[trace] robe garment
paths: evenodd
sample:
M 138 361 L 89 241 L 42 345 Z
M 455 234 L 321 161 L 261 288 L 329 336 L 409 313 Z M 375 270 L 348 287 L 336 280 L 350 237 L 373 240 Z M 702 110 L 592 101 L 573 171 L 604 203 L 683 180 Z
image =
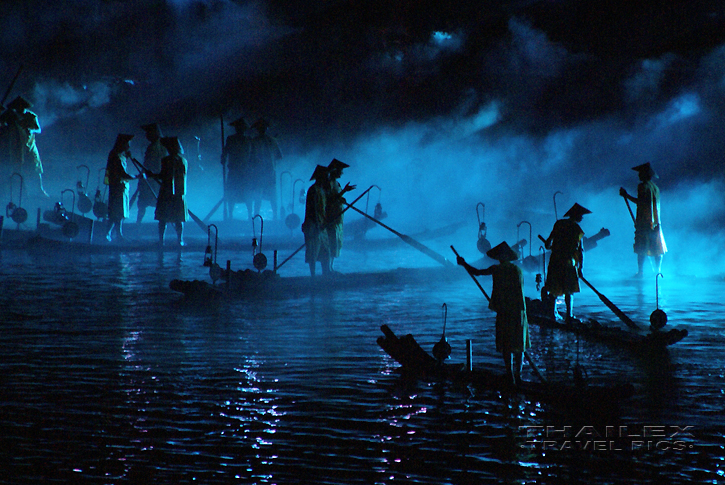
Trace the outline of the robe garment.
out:
M 12 199 L 18 203 L 21 188 L 18 180 L 13 180 L 13 174 L 17 173 L 24 178 L 23 189 L 27 189 L 27 181 L 30 175 L 43 174 L 43 166 L 40 158 L 35 140 L 35 136 L 40 130 L 36 115 L 28 110 L 20 114 L 14 110 L 7 110 L 0 115 L 0 198 L 5 204 Z
M 253 188 L 253 176 L 250 163 L 251 149 L 251 144 L 249 139 L 241 133 L 236 133 L 227 137 L 222 154 L 222 159 L 226 164 L 226 175 L 225 198 L 231 202 L 245 202 L 250 195 Z
M 326 216 L 327 196 L 325 187 L 321 181 L 316 181 L 307 191 L 305 214 L 305 218 L 302 226 L 302 230 L 304 234 L 306 247 L 305 258 L 306 263 L 313 263 L 329 259 L 329 253 L 330 247 L 328 233 L 325 227 L 326 221 Z
M 2 120 L 4 124 L 0 130 L 0 163 L 8 173 L 22 173 L 32 168 L 34 173 L 43 174 L 43 168 L 35 140 L 35 134 L 41 131 L 35 112 L 27 111 L 20 113 L 13 110 L 9 110 L 2 114 Z
M 175 154 L 164 157 L 161 162 L 161 170 L 159 174 L 161 181 L 158 199 L 155 212 L 155 219 L 161 222 L 174 223 L 183 222 L 188 219 L 188 211 L 185 197 L 187 185 L 187 176 L 188 164 L 186 159 L 181 154 Z
M 637 208 L 635 223 L 635 238 L 633 247 L 635 253 L 650 256 L 661 256 L 667 252 L 666 245 L 660 223 L 660 194 L 659 189 L 655 183 L 651 181 L 642 182 L 638 185 Z
M 161 169 L 161 161 L 168 153 L 166 149 L 161 143 L 159 138 L 147 146 L 144 156 L 144 166 L 150 171 L 154 173 L 159 173 Z M 137 204 L 138 208 L 155 206 L 157 202 L 157 197 L 154 193 L 158 194 L 159 186 L 157 182 L 151 178 L 147 179 L 148 184 L 143 180 L 139 178 L 138 185 L 138 199 Z
M 265 133 L 257 136 L 251 139 L 250 161 L 251 181 L 256 197 L 261 197 L 272 201 L 276 196 L 276 169 L 277 161 L 282 158 L 282 154 L 276 139 Z
M 530 347 L 530 342 L 525 300 L 523 292 L 523 273 L 519 267 L 509 262 L 503 262 L 481 271 L 481 274 L 490 274 L 493 278 L 493 285 L 489 308 L 496 312 L 495 330 L 496 334 L 496 351 L 505 353 L 523 352 Z
M 336 258 L 340 256 L 340 252 L 343 244 L 343 213 L 345 200 L 341 195 L 342 188 L 337 179 L 331 179 L 329 183 L 329 195 L 326 210 L 326 218 L 328 225 L 328 234 L 330 249 L 330 256 Z
M 108 186 L 108 219 L 112 221 L 120 221 L 128 217 L 129 213 L 129 181 L 135 178 L 127 172 L 127 158 L 125 154 L 112 150 L 109 154 L 106 169 L 105 182 Z
M 573 219 L 565 218 L 556 222 L 548 239 L 551 243 L 551 251 L 545 287 L 550 295 L 555 296 L 572 294 L 580 291 L 577 267 L 582 263 L 583 256 L 582 241 L 584 233 L 579 225 Z

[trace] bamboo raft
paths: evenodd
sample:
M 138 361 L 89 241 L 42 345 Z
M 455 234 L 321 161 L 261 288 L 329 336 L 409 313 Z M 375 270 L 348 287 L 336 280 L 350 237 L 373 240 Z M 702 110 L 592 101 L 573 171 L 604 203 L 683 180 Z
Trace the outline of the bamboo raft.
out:
M 401 366 L 401 372 L 419 379 L 445 380 L 464 385 L 471 385 L 476 389 L 497 391 L 507 394 L 518 394 L 530 399 L 543 402 L 575 411 L 595 410 L 599 413 L 616 413 L 621 403 L 633 395 L 634 387 L 628 383 L 605 386 L 597 386 L 580 383 L 525 381 L 514 387 L 507 375 L 482 368 L 474 368 L 467 370 L 463 364 L 453 364 L 441 363 L 422 348 L 410 333 L 400 338 L 386 325 L 382 325 L 381 329 L 384 335 L 377 339 L 378 345 Z
M 172 280 L 169 285 L 170 289 L 183 294 L 187 299 L 203 301 L 208 298 L 217 299 L 293 298 L 304 295 L 376 287 L 388 285 L 403 286 L 426 281 L 448 281 L 461 279 L 460 272 L 442 267 L 432 267 L 428 268 L 401 268 L 377 272 L 360 272 L 343 274 L 337 273 L 327 276 L 296 276 L 284 277 L 270 270 L 259 272 L 248 269 L 228 272 L 222 269 L 219 275 L 220 283 L 214 284 L 199 280 Z
M 567 325 L 564 320 L 560 320 L 544 314 L 542 301 L 527 299 L 527 316 L 529 323 L 544 327 L 577 334 L 583 338 L 626 349 L 635 353 L 663 349 L 680 341 L 688 335 L 688 330 L 677 328 L 645 331 L 639 330 L 625 329 L 608 325 L 603 325 L 593 319 L 583 320 L 575 319 L 571 325 Z

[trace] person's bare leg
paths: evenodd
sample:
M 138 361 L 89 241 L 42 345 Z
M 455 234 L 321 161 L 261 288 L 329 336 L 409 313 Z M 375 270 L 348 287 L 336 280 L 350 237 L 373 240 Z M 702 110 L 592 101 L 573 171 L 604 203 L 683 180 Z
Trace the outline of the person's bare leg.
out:
M 513 354 L 510 352 L 504 350 L 502 353 L 504 362 L 506 369 L 506 374 L 511 384 L 515 386 L 516 384 L 516 380 L 514 376 L 513 367 Z
M 645 254 L 638 254 L 637 263 L 638 261 L 638 271 L 636 275 L 634 276 L 638 277 L 642 277 L 643 275 L 643 270 L 644 262 L 646 257 Z
M 178 222 L 176 223 L 175 224 L 175 230 L 176 228 L 178 246 L 184 246 L 185 244 L 183 240 L 183 235 L 184 223 L 182 222 Z

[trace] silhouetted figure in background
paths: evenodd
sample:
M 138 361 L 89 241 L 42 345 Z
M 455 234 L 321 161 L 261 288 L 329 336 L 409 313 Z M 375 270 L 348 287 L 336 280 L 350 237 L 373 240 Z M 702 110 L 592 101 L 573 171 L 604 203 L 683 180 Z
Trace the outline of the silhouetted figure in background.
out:
M 140 126 L 144 131 L 149 144 L 145 150 L 143 164 L 146 169 L 153 173 L 157 173 L 161 171 L 161 160 L 168 154 L 167 150 L 161 143 L 162 134 L 159 125 L 155 123 Z M 137 202 L 137 209 L 138 209 L 136 222 L 141 223 L 148 207 L 155 207 L 157 203 L 157 195 L 159 188 L 158 184 L 154 179 L 148 180 L 139 180 L 136 191 L 134 195 L 138 197 Z M 133 204 L 134 196 L 131 199 L 131 205 Z
M 582 220 L 584 215 L 592 212 L 577 203 L 575 203 L 564 216 L 566 218 L 556 221 L 551 233 L 545 242 L 546 249 L 550 249 L 551 253 L 548 268 L 546 283 L 542 293 L 542 301 L 550 301 L 553 305 L 557 296 L 564 295 L 566 306 L 566 320 L 569 324 L 573 319 L 573 294 L 580 291 L 578 276 L 583 266 L 584 254 L 582 244 L 584 233 L 579 224 Z M 544 297 L 544 293 L 548 293 L 548 297 Z
M 511 262 L 518 259 L 517 255 L 505 241 L 485 253 L 490 258 L 500 262 L 485 269 L 477 269 L 468 264 L 461 256 L 457 257 L 457 263 L 465 267 L 469 273 L 476 276 L 485 275 L 492 275 L 493 285 L 489 306 L 496 314 L 496 350 L 502 353 L 508 376 L 514 385 L 520 384 L 523 361 L 523 354 L 530 346 L 528 323 L 526 312 L 526 305 L 523 290 L 523 271 Z
M 327 188 L 328 184 L 328 168 L 317 164 L 310 180 L 314 180 L 314 184 L 308 189 L 306 199 L 305 218 L 301 228 L 304 235 L 306 248 L 305 261 L 309 266 L 311 276 L 315 277 L 315 267 L 317 262 L 321 262 L 322 274 L 326 275 L 330 273 L 330 248 L 328 232 L 326 227 Z
M 348 183 L 343 189 L 338 180 L 341 176 L 344 168 L 348 168 L 349 165 L 334 158 L 328 165 L 328 175 L 329 179 L 326 212 L 327 228 L 330 247 L 330 256 L 329 267 L 332 272 L 334 259 L 339 257 L 343 242 L 343 212 L 346 202 L 344 198 L 345 193 L 355 189 L 357 187 Z
M 160 187 L 155 213 L 155 218 L 158 222 L 159 238 L 159 245 L 163 248 L 166 227 L 167 223 L 173 223 L 177 234 L 177 242 L 179 246 L 184 246 L 183 235 L 184 223 L 188 218 L 188 212 L 185 195 L 186 196 L 188 163 L 183 155 L 184 151 L 177 137 L 165 137 L 160 139 L 164 148 L 168 151 L 168 155 L 161 160 L 161 169 L 159 173 L 150 173 L 152 177 L 159 179 Z
M 637 188 L 637 197 L 630 196 L 625 189 L 621 187 L 619 192 L 621 196 L 635 203 L 637 207 L 635 222 L 635 230 L 634 251 L 637 255 L 638 263 L 638 271 L 635 276 L 642 278 L 644 261 L 647 256 L 654 257 L 655 269 L 656 273 L 660 273 L 662 256 L 668 251 L 665 242 L 660 223 L 660 192 L 658 187 L 652 180 L 658 176 L 648 162 L 632 168 L 638 172 L 640 182 Z
M 251 159 L 253 202 L 254 206 L 252 212 L 253 216 L 259 214 L 261 209 L 262 200 L 269 200 L 275 220 L 279 216 L 277 212 L 276 175 L 276 165 L 278 160 L 282 158 L 282 154 L 276 139 L 266 133 L 269 123 L 265 120 L 260 118 L 251 126 L 258 132 L 251 140 Z
M 28 182 L 31 172 L 38 182 L 37 190 L 40 195 L 48 197 L 43 185 L 43 167 L 36 144 L 36 134 L 41 132 L 37 115 L 28 109 L 33 106 L 20 95 L 7 105 L 7 109 L 0 115 L 0 165 L 2 169 L 0 173 L 0 192 L 3 192 L 3 196 L 9 197 L 12 173 L 17 173 L 23 176 L 23 181 Z
M 238 203 L 246 203 L 247 211 L 247 218 L 251 219 L 253 215 L 252 204 L 252 195 L 253 173 L 251 169 L 251 141 L 244 133 L 249 127 L 242 117 L 228 124 L 234 127 L 235 133 L 227 137 L 223 148 L 221 162 L 226 173 L 224 192 L 225 204 L 225 218 L 233 218 L 234 207 Z
M 124 240 L 122 232 L 122 221 L 129 216 L 129 181 L 134 180 L 137 176 L 130 175 L 127 171 L 127 161 L 131 160 L 130 141 L 134 135 L 124 134 L 119 134 L 108 156 L 104 182 L 108 185 L 108 217 L 109 225 L 106 238 L 109 242 L 113 240 Z

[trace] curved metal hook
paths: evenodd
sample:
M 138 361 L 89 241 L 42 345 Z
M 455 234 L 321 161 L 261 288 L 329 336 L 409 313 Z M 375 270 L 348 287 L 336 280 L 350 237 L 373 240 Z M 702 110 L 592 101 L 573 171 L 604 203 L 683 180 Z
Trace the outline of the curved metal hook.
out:
M 443 319 L 444 323 L 443 330 L 443 335 L 445 336 L 446 325 L 447 317 L 447 304 L 445 303 L 442 304 L 443 314 Z
M 659 309 L 659 294 L 658 279 L 661 275 L 662 279 L 665 276 L 661 273 L 657 273 L 656 277 L 655 275 L 656 283 L 656 308 Z
M 76 167 L 77 170 L 81 168 L 85 168 L 87 172 L 87 176 L 86 181 L 85 190 L 89 190 L 88 189 L 90 174 L 90 169 L 87 165 L 81 164 Z
M 253 228 L 253 238 L 257 237 L 256 236 L 255 226 L 254 221 L 257 218 L 259 218 L 261 222 L 260 234 L 259 243 L 259 251 L 261 254 L 262 250 L 263 228 L 264 222 L 262 217 L 259 213 L 252 218 Z
M 531 245 L 532 239 L 532 226 L 530 222 L 524 220 L 520 222 L 517 226 L 517 242 L 519 239 L 519 229 L 522 224 L 528 224 L 530 229 L 529 242 L 530 254 L 529 254 L 531 257 L 531 251 L 532 243 Z
M 480 227 L 483 219 L 484 219 L 485 215 L 485 206 L 486 205 L 481 202 L 479 202 L 476 206 L 476 211 L 479 224 L 479 228 Z M 478 208 L 480 205 L 482 209 L 480 216 L 479 213 Z
M 366 198 L 366 206 L 365 211 L 366 215 L 368 213 L 369 201 L 370 192 L 368 192 Z M 371 187 L 377 188 L 379 192 L 378 201 L 378 205 L 380 202 L 382 189 L 380 187 L 374 184 Z
M 76 192 L 72 189 L 66 189 L 61 192 L 61 203 L 63 202 L 63 198 L 65 193 L 67 192 L 71 192 L 73 199 L 71 214 L 73 216 L 74 216 L 75 202 Z
M 562 194 L 563 196 L 563 192 L 559 191 L 556 191 L 553 196 L 554 207 L 556 220 L 560 219 L 558 217 L 556 202 L 556 195 L 558 194 Z
M 304 184 L 304 180 L 297 178 L 293 183 L 292 187 L 293 205 L 295 196 L 294 195 L 296 190 L 296 186 L 297 182 L 302 182 L 304 186 Z M 303 188 L 300 194 L 300 202 L 302 202 L 304 197 L 304 187 Z

